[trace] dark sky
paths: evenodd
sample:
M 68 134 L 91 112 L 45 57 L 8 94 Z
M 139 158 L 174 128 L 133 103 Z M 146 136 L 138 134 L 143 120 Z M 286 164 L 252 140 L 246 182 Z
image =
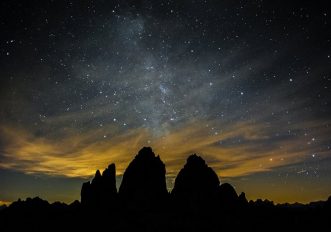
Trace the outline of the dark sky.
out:
M 235 186 L 238 192 L 245 191 L 249 199 L 268 198 L 277 202 L 305 202 L 327 198 L 331 193 L 331 48 L 330 11 L 326 1 L 174 1 L 110 1 L 1 1 L 0 6 L 0 72 L 0 203 L 37 195 L 51 201 L 58 200 L 68 202 L 79 198 L 81 183 L 92 176 L 96 169 L 104 169 L 109 163 L 116 162 L 119 181 L 127 165 L 142 146 L 151 146 L 166 164 L 169 190 L 188 154 L 199 153 L 219 175 L 221 182 L 229 182 Z

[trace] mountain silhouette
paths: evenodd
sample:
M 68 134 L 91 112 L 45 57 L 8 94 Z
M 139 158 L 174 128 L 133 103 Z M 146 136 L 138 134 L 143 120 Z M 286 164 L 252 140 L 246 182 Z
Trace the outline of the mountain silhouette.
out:
M 246 207 L 248 204 L 248 202 L 246 196 L 244 192 L 243 192 L 239 195 L 238 199 L 239 205 Z
M 119 189 L 119 195 L 121 200 L 125 205 L 131 209 L 147 210 L 152 208 L 156 209 L 160 207 L 160 203 L 165 202 L 168 196 L 166 184 L 166 176 L 165 178 L 166 171 L 164 163 L 161 161 L 160 157 L 155 155 L 150 147 L 143 147 L 138 153 L 133 160 L 128 166 L 124 173 L 123 177 L 122 182 Z
M 97 170 L 93 180 L 83 183 L 81 191 L 81 202 L 75 201 L 69 205 L 58 202 L 50 204 L 38 197 L 19 200 L 0 210 L 0 231 L 61 231 L 65 230 L 78 231 L 178 231 L 225 231 L 229 230 L 254 231 L 277 231 L 281 230 L 310 231 L 326 230 L 330 227 L 329 220 L 331 213 L 331 196 L 325 201 L 315 202 L 307 204 L 281 204 L 275 205 L 272 201 L 266 200 L 247 201 L 245 193 L 237 194 L 234 187 L 228 183 L 221 184 L 218 176 L 201 157 L 195 154 L 188 157 L 185 165 L 179 172 L 176 178 L 173 190 L 169 194 L 166 187 L 166 168 L 159 156 L 156 156 L 150 147 L 143 147 L 126 168 L 118 193 L 116 187 L 116 171 L 115 164 L 111 164 L 101 173 Z
M 117 195 L 116 182 L 116 171 L 115 164 L 110 164 L 103 172 L 101 176 L 99 169 L 97 170 L 95 176 L 91 182 L 90 181 L 83 183 L 81 191 L 81 201 L 82 205 L 89 207 L 103 207 L 116 204 Z
M 216 201 L 217 193 L 220 182 L 217 175 L 205 162 L 200 156 L 194 155 L 189 156 L 185 165 L 180 171 L 176 177 L 174 187 L 171 193 L 176 205 L 182 207 L 187 210 L 194 210 L 194 211 L 203 209 L 212 205 L 211 203 Z
M 227 209 L 237 207 L 239 203 L 239 199 L 237 194 L 233 186 L 228 183 L 224 183 L 218 187 L 218 200 L 220 204 L 220 207 Z

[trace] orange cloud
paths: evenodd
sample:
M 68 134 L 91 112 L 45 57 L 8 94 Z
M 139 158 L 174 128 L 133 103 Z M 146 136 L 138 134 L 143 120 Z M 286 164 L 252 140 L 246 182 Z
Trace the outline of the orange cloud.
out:
M 57 137 L 53 135 L 39 137 L 27 131 L 12 127 L 1 127 L 1 136 L 5 142 L 2 153 L 0 168 L 19 170 L 25 173 L 40 173 L 50 175 L 61 175 L 71 177 L 89 177 L 94 174 L 96 169 L 103 169 L 110 163 L 115 162 L 117 166 L 117 174 L 122 174 L 133 157 L 142 146 L 152 146 L 155 152 L 160 155 L 162 159 L 166 164 L 168 176 L 175 176 L 185 162 L 188 155 L 194 153 L 201 154 L 221 177 L 230 177 L 243 176 L 258 172 L 267 171 L 280 166 L 299 162 L 307 158 L 307 154 L 316 152 L 316 146 L 309 144 L 309 139 L 302 136 L 280 139 L 276 139 L 270 136 L 270 128 L 262 124 L 247 122 L 243 122 L 231 125 L 224 125 L 211 121 L 193 121 L 169 131 L 161 136 L 155 136 L 149 129 L 139 128 L 124 131 L 120 131 L 112 126 L 106 126 L 100 129 L 95 129 L 81 133 L 69 130 L 65 136 Z M 318 122 L 312 122 L 305 125 L 311 130 L 321 134 L 329 133 L 326 129 L 320 126 Z M 327 153 L 319 150 L 319 156 L 325 155 Z M 109 132 L 105 137 L 105 131 Z
M 0 200 L 0 206 L 4 205 L 8 206 L 13 202 L 7 201 L 6 201 Z

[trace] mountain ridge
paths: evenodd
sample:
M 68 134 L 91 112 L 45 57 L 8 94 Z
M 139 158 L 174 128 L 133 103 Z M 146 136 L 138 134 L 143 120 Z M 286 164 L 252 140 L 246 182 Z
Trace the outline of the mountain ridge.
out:
M 143 147 L 130 163 L 124 173 L 122 183 L 117 191 L 116 184 L 116 167 L 114 163 L 110 164 L 102 173 L 98 169 L 92 180 L 82 184 L 81 193 L 81 202 L 77 200 L 68 205 L 60 202 L 50 203 L 38 197 L 19 200 L 0 210 L 0 223 L 4 231 L 22 230 L 27 231 L 56 231 L 65 229 L 76 230 L 96 230 L 123 231 L 218 231 L 227 229 L 254 231 L 278 231 L 283 228 L 307 231 L 321 229 L 328 226 L 328 216 L 331 212 L 331 195 L 327 200 L 308 204 L 281 204 L 275 205 L 273 201 L 265 200 L 247 201 L 244 191 L 238 195 L 232 185 L 228 183 L 222 183 L 217 175 L 199 155 L 193 154 L 188 157 L 185 164 L 176 177 L 174 188 L 169 192 L 166 185 L 166 168 L 160 157 L 155 154 L 150 147 Z

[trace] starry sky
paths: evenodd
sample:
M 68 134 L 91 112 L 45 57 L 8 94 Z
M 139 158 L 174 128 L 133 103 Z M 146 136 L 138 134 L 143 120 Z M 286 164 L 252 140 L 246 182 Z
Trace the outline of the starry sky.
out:
M 168 189 L 172 188 L 175 177 L 191 153 L 199 153 L 219 176 L 221 181 L 232 183 L 238 192 L 245 191 L 248 199 L 267 198 L 276 202 L 306 202 L 325 199 L 331 194 L 331 48 L 330 11 L 326 1 L 247 1 L 193 0 L 174 1 L 146 0 L 78 1 L 1 1 L 0 6 L 0 107 L 0 203 L 10 202 L 20 198 L 39 196 L 48 200 L 69 202 L 80 198 L 80 185 L 91 178 L 97 169 L 103 169 L 111 163 L 116 163 L 118 184 L 126 167 L 141 147 L 150 145 L 166 164 Z

